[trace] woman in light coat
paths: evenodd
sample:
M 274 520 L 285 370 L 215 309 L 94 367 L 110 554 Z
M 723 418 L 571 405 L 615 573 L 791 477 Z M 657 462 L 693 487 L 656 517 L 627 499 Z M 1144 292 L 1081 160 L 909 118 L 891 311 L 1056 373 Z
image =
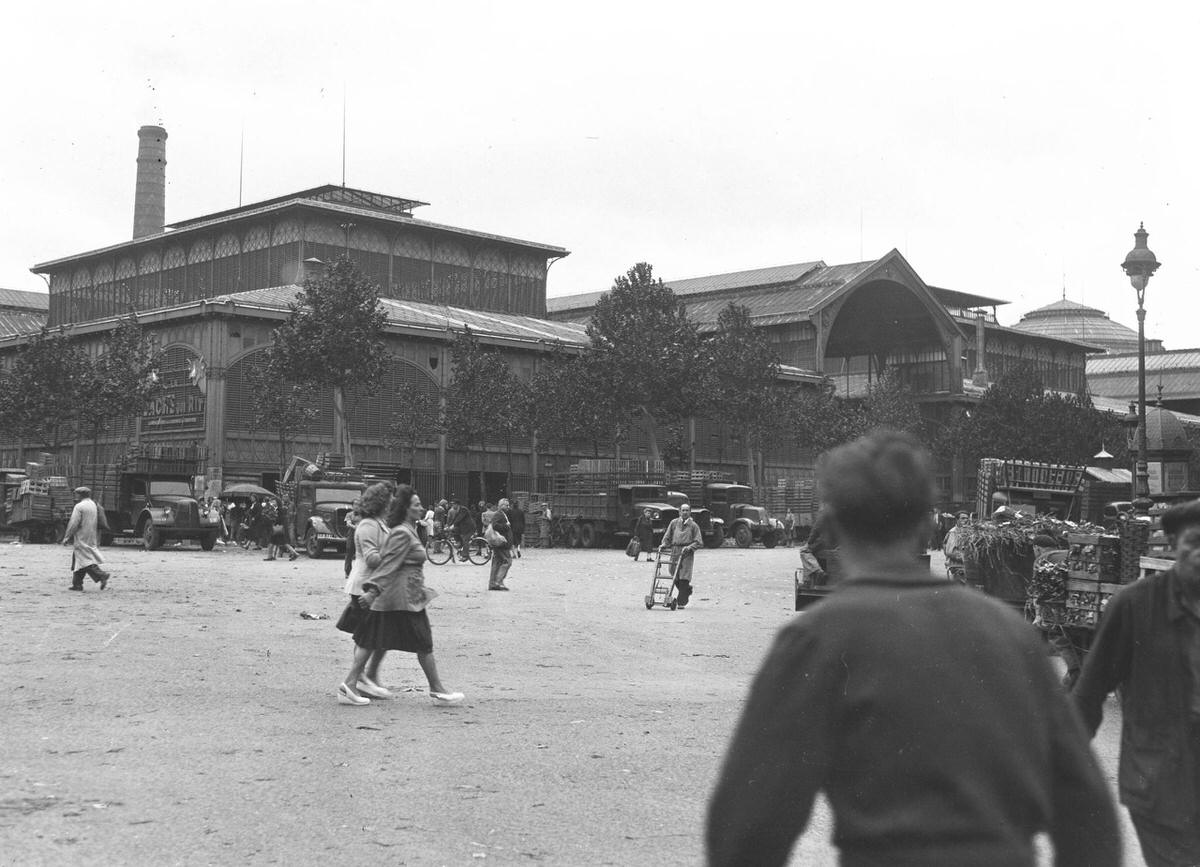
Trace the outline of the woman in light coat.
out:
M 437 593 L 424 585 L 423 568 L 426 554 L 417 533 L 416 524 L 425 514 L 419 498 L 409 485 L 400 485 L 387 512 L 391 529 L 379 552 L 379 562 L 367 576 L 359 604 L 370 608 L 354 635 L 356 647 L 353 667 L 338 688 L 338 703 L 361 706 L 370 704 L 371 699 L 362 694 L 362 679 L 366 665 L 373 654 L 396 650 L 415 653 L 428 682 L 430 696 L 437 705 L 454 705 L 463 702 L 463 693 L 448 691 L 441 680 L 433 655 L 432 633 L 426 608 Z

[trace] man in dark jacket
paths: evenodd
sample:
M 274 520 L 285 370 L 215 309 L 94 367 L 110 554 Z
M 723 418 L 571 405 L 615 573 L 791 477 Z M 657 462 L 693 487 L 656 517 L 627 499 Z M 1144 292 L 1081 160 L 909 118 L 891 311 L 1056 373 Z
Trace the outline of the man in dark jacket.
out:
M 456 510 L 452 509 L 452 514 L 449 520 L 452 522 L 452 531 L 459 546 L 459 559 L 465 562 L 467 560 L 466 547 L 470 540 L 475 535 L 477 526 L 475 518 L 470 509 L 464 505 L 459 505 Z
M 834 837 L 844 865 L 992 867 L 1035 864 L 1034 835 L 1049 830 L 1058 864 L 1101 867 L 1120 864 L 1121 852 L 1114 806 L 1081 727 L 1033 629 L 1001 602 L 932 575 L 914 554 L 931 504 L 933 479 L 930 458 L 909 435 L 880 432 L 825 454 L 819 469 L 820 487 L 837 539 L 844 576 L 836 591 L 782 629 L 755 679 L 709 806 L 706 838 L 710 865 L 779 865 L 787 862 L 792 844 L 806 826 L 816 793 L 823 790 L 834 813 Z
M 504 583 L 512 563 L 513 532 L 508 514 L 510 504 L 507 499 L 501 499 L 497 508 L 492 517 L 490 525 L 504 540 L 497 542 L 489 542 L 492 552 L 490 576 L 488 589 L 494 591 L 506 591 L 510 589 Z
M 521 507 L 519 501 L 514 500 L 508 515 L 509 522 L 511 527 L 512 536 L 513 552 L 516 558 L 522 557 L 522 542 L 526 527 L 526 516 L 524 511 Z
M 1073 694 L 1089 731 L 1094 735 L 1102 719 L 1103 704 L 1108 694 L 1119 688 L 1123 718 L 1118 780 L 1120 799 L 1130 812 L 1147 865 L 1200 865 L 1200 500 L 1173 507 L 1163 515 L 1162 526 L 1177 554 L 1174 567 L 1123 588 L 1108 602 Z

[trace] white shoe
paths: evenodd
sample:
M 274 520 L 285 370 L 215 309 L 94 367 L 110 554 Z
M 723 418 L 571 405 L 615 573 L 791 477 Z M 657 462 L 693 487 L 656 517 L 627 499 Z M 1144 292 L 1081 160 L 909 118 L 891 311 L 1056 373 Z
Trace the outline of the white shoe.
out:
M 358 706 L 363 706 L 371 704 L 371 700 L 365 696 L 357 695 L 349 689 L 345 682 L 338 685 L 337 698 L 339 704 Z
M 364 676 L 357 681 L 356 687 L 358 691 L 372 697 L 382 699 L 387 699 L 393 697 L 393 693 L 389 690 L 379 685 L 365 676 Z
M 445 693 L 431 692 L 430 695 L 436 705 L 443 706 L 451 706 L 460 704 L 465 699 L 465 695 L 460 692 Z

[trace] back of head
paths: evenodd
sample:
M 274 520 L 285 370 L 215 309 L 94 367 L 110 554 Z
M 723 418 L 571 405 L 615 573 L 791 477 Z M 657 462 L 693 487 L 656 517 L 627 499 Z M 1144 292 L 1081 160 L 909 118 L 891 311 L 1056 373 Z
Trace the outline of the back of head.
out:
M 1162 514 L 1162 529 L 1168 536 L 1176 536 L 1187 527 L 1200 524 L 1200 499 L 1173 506 Z
M 818 477 L 823 501 L 841 534 L 851 539 L 867 543 L 886 544 L 909 538 L 918 531 L 933 503 L 933 477 L 929 455 L 916 439 L 907 434 L 890 431 L 878 431 L 830 451 L 823 456 L 818 467 Z

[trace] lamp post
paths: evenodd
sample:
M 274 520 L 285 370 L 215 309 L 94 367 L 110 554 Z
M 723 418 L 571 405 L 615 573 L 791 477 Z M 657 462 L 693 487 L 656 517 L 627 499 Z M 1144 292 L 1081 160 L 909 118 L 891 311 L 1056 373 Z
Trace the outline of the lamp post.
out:
M 1139 229 L 1135 234 L 1135 246 L 1127 255 L 1122 266 L 1136 292 L 1138 305 L 1138 436 L 1134 506 L 1136 512 L 1143 514 L 1149 509 L 1149 477 L 1147 461 L 1145 346 L 1144 326 L 1145 316 L 1144 300 L 1146 287 L 1150 278 L 1161 265 L 1147 246 L 1148 233 L 1144 228 L 1144 224 L 1140 224 Z

